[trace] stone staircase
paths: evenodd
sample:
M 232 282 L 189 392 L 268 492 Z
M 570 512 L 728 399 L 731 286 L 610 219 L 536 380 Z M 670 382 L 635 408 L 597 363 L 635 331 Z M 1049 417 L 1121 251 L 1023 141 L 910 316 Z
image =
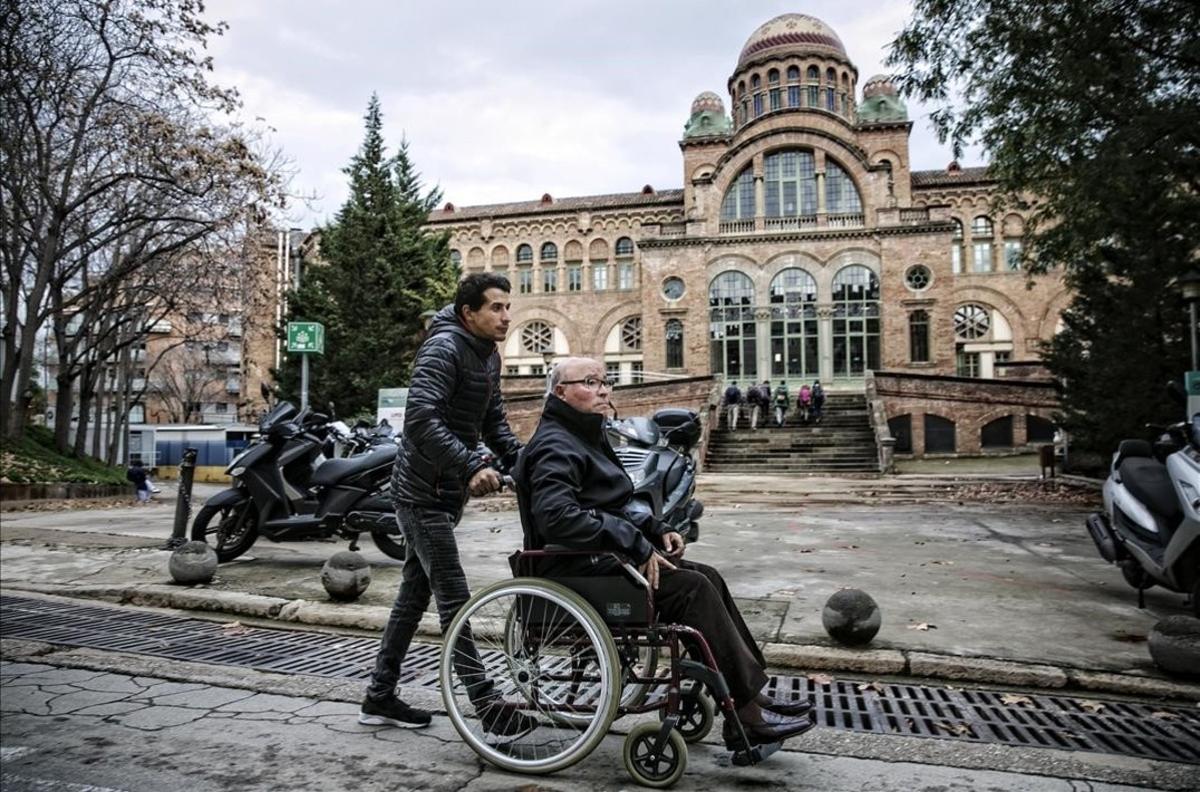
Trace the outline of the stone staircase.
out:
M 775 427 L 772 420 L 753 431 L 749 428 L 749 412 L 745 409 L 737 429 L 732 431 L 727 428 L 723 410 L 718 425 L 711 430 L 706 453 L 705 472 L 784 474 L 805 474 L 878 473 L 878 455 L 865 397 L 861 394 L 827 394 L 823 420 L 818 424 L 802 424 L 793 409 L 783 427 Z

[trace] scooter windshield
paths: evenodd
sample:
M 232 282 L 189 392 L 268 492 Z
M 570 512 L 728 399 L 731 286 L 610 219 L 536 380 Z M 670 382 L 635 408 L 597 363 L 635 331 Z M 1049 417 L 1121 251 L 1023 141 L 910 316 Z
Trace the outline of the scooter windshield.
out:
M 295 406 L 289 402 L 283 401 L 278 403 L 260 419 L 259 426 L 260 433 L 264 433 L 273 425 L 282 421 L 289 420 L 297 414 L 297 410 Z

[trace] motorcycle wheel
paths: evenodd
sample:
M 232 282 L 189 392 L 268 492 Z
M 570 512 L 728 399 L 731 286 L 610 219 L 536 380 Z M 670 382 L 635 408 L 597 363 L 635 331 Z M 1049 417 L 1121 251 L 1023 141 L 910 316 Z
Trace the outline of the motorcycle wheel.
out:
M 257 514 L 250 499 L 238 503 L 219 506 L 205 506 L 198 513 L 192 528 L 192 540 L 208 542 L 211 535 L 214 539 L 214 548 L 220 563 L 231 561 L 246 552 L 256 541 L 258 532 L 257 523 Z
M 1125 581 L 1132 587 L 1137 590 L 1146 590 L 1151 588 L 1155 585 L 1155 581 L 1144 570 L 1139 563 L 1132 559 L 1127 559 L 1120 564 L 1120 568 Z
M 405 560 L 407 553 L 407 545 L 403 534 L 388 534 L 381 531 L 379 532 L 372 532 L 371 536 L 374 543 L 379 550 L 389 557 L 399 560 Z

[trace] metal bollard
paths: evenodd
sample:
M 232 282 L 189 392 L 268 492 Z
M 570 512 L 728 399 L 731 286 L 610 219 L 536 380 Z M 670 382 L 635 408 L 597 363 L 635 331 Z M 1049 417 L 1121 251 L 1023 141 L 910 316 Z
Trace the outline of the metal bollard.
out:
M 187 530 L 190 513 L 190 503 L 195 471 L 196 460 L 198 452 L 196 448 L 186 448 L 183 453 L 180 468 L 178 494 L 172 535 L 160 549 L 173 550 L 188 542 Z

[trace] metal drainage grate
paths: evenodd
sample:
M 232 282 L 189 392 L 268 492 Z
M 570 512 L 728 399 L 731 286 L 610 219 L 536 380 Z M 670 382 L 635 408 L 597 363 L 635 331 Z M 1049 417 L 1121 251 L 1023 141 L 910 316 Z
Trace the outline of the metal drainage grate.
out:
M 780 699 L 811 698 L 819 723 L 827 727 L 874 734 L 890 734 L 1112 754 L 1200 764 L 1200 713 L 1189 708 L 1033 694 L 1015 694 L 986 690 L 837 679 L 823 684 L 807 677 L 779 675 L 770 678 L 769 690 Z M 231 635 L 221 623 L 136 611 L 9 596 L 0 598 L 0 636 L 193 661 L 246 667 L 267 671 L 349 679 L 365 679 L 373 666 L 378 639 L 258 628 Z M 438 689 L 439 645 L 412 644 L 400 679 L 404 685 Z M 501 653 L 483 652 L 486 666 L 494 669 L 504 661 Z

